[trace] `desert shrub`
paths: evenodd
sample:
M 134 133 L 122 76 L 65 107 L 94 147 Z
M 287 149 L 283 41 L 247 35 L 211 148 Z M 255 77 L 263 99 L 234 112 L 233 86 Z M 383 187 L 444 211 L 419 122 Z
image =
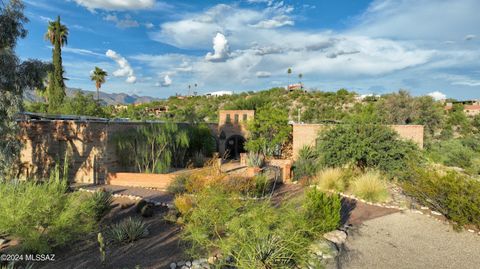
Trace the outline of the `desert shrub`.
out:
M 180 196 L 176 196 L 174 200 L 174 204 L 176 208 L 183 216 L 187 216 L 190 213 L 194 206 L 193 198 L 191 196 L 187 195 L 178 195 Z
M 295 212 L 293 208 L 290 208 L 290 212 L 286 212 L 286 209 L 277 209 L 271 206 L 268 201 L 262 202 L 254 202 L 250 201 L 245 203 L 241 211 L 232 218 L 226 226 L 228 236 L 218 241 L 217 245 L 223 254 L 233 258 L 233 265 L 239 268 L 265 268 L 296 268 L 306 263 L 309 257 L 308 251 L 307 251 L 310 240 L 304 231 L 302 226 L 290 225 L 297 222 L 294 220 L 300 218 L 298 211 Z M 292 219 L 289 217 L 296 217 Z
M 465 169 L 468 173 L 477 175 L 480 171 L 479 161 L 480 157 L 480 147 L 477 136 L 468 136 L 468 137 L 439 141 L 427 144 L 426 156 L 435 162 L 441 163 L 448 166 L 459 167 Z
M 376 168 L 386 173 L 392 177 L 396 177 L 400 179 L 406 179 L 411 176 L 410 171 L 407 167 L 421 163 L 420 153 L 418 147 L 411 142 L 399 140 L 398 134 L 387 126 L 372 124 L 342 124 L 321 133 L 317 142 L 317 149 L 322 155 L 321 160 L 324 166 L 333 167 L 339 167 L 351 163 L 363 169 L 368 168 Z
M 386 183 L 381 173 L 377 171 L 368 171 L 361 175 L 354 180 L 351 185 L 350 191 L 356 196 L 371 202 L 383 202 L 387 200 L 389 196 Z
M 230 194 L 217 187 L 212 187 L 204 189 L 196 195 L 194 200 L 195 206 L 191 213 L 186 221 L 182 235 L 182 239 L 188 242 L 189 247 L 188 252 L 193 256 L 201 256 L 208 252 L 213 247 L 217 247 L 217 240 L 222 239 L 225 235 L 227 222 L 233 218 L 237 214 L 239 209 L 243 203 L 238 199 L 232 199 Z
M 119 244 L 126 243 L 130 243 L 138 240 L 148 235 L 148 225 L 145 224 L 142 219 L 129 217 L 125 219 L 118 223 L 114 224 L 110 226 L 107 232 L 108 238 L 112 241 Z
M 118 133 L 113 136 L 113 140 L 118 156 L 124 156 L 120 160 L 122 165 L 127 168 L 134 167 L 136 171 L 144 173 L 161 173 L 169 171 L 171 166 L 179 166 L 183 161 L 185 153 L 189 146 L 189 139 L 187 131 L 177 126 L 179 125 L 172 123 L 156 124 L 147 125 L 134 129 L 130 129 L 124 132 Z
M 5 233 L 21 239 L 21 248 L 25 251 L 31 251 L 37 253 L 50 253 L 53 248 L 65 245 L 73 240 L 77 239 L 82 235 L 91 231 L 95 228 L 95 221 L 96 213 L 90 205 L 92 204 L 91 196 L 86 193 L 67 193 L 67 182 L 58 178 L 53 178 L 44 182 L 8 182 L 0 184 L 0 229 L 0 234 Z
M 312 177 L 317 173 L 320 168 L 319 155 L 315 148 L 305 146 L 299 151 L 299 155 L 297 161 L 295 161 L 293 169 L 294 169 L 294 180 L 308 179 Z
M 204 166 L 206 160 L 205 155 L 201 152 L 195 152 L 192 157 L 192 163 L 195 168 L 199 168 Z
M 340 199 L 338 195 L 328 195 L 315 190 L 307 193 L 297 201 L 289 203 L 279 207 L 272 206 L 269 200 L 236 199 L 221 189 L 209 188 L 195 196 L 195 208 L 186 222 L 182 234 L 182 239 L 188 242 L 190 256 L 204 256 L 213 251 L 221 253 L 225 257 L 230 257 L 229 261 L 220 261 L 219 266 L 229 265 L 238 268 L 302 268 L 310 257 L 308 248 L 314 238 L 324 232 L 337 228 L 340 220 Z
M 113 198 L 112 193 L 103 189 L 96 191 L 92 194 L 90 201 L 91 210 L 95 213 L 95 216 L 96 220 L 99 220 L 106 214 L 111 210 L 112 206 Z
M 314 181 L 318 186 L 321 190 L 327 190 L 344 191 L 347 185 L 346 178 L 344 172 L 342 168 L 325 168 L 318 173 L 315 178 Z
M 186 192 L 187 190 L 187 185 L 190 179 L 190 175 L 185 173 L 184 173 L 177 175 L 169 185 L 168 184 L 167 191 L 173 194 L 182 194 Z
M 336 194 L 328 194 L 320 191 L 315 188 L 313 188 L 305 192 L 305 197 L 303 203 L 303 216 L 306 221 L 311 222 L 310 226 L 314 234 L 322 233 L 330 231 L 336 229 L 339 225 L 340 221 L 341 201 L 340 196 Z
M 445 173 L 438 173 L 435 171 L 417 169 L 415 178 L 410 182 L 406 182 L 403 186 L 407 194 L 413 197 L 421 203 L 443 214 L 448 218 L 453 221 L 459 226 L 467 224 L 473 224 L 480 228 L 480 182 L 477 180 L 453 171 L 448 171 Z
M 258 153 L 250 152 L 247 155 L 247 165 L 250 167 L 263 167 L 264 165 L 265 160 L 264 156 Z
M 270 179 L 265 174 L 261 174 L 254 177 L 255 188 L 252 194 L 256 197 L 262 197 L 272 192 L 274 184 L 275 184 L 274 180 Z

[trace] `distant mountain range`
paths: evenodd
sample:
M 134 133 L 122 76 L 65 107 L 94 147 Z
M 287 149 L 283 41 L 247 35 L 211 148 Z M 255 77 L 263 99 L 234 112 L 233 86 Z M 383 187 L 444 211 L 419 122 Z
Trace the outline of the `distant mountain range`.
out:
M 100 92 L 100 98 L 105 104 L 110 105 L 125 104 L 146 103 L 158 100 L 161 98 L 157 98 L 146 96 L 131 95 L 124 93 L 110 93 Z M 26 91 L 24 94 L 24 100 L 31 102 L 38 102 L 43 100 L 43 98 L 39 96 L 35 91 Z M 66 88 L 66 92 L 68 97 L 74 96 L 78 92 L 85 94 L 93 94 L 96 98 L 96 92 L 83 90 L 76 88 Z

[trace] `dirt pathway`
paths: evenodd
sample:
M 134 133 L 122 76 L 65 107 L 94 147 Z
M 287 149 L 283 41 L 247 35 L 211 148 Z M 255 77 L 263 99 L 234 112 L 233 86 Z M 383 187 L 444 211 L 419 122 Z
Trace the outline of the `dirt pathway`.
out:
M 382 268 L 459 268 L 480 268 L 480 236 L 465 231 L 461 232 L 455 232 L 452 227 L 426 216 L 406 211 L 392 214 L 364 221 L 363 224 L 355 225 L 356 229 L 351 232 L 346 245 L 348 250 L 343 259 L 342 268 Z

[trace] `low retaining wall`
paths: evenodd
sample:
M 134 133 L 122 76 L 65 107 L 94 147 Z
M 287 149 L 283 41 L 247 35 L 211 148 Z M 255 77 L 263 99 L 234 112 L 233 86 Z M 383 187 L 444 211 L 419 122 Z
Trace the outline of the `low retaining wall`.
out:
M 120 186 L 137 187 L 152 188 L 164 190 L 166 189 L 178 174 L 157 174 L 135 173 L 120 173 L 107 173 L 107 184 L 111 185 Z

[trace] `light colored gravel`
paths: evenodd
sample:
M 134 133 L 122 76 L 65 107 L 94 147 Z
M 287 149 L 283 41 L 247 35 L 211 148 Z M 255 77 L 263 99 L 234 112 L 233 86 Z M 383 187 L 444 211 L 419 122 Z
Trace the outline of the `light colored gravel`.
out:
M 355 231 L 349 235 L 346 246 L 348 250 L 344 254 L 342 268 L 366 268 L 370 269 L 379 268 L 394 268 L 398 269 L 405 268 L 419 268 L 423 269 L 432 268 L 453 268 L 457 269 L 464 268 L 480 268 L 480 237 L 467 231 L 457 232 L 450 226 L 437 221 L 431 217 L 406 211 L 392 214 L 366 221 Z

